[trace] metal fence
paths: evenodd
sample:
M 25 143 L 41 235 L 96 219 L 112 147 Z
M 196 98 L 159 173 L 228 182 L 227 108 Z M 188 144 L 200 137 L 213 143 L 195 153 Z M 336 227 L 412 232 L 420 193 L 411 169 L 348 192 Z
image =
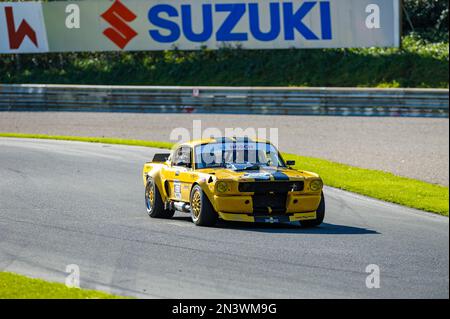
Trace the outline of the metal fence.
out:
M 75 85 L 0 85 L 0 111 L 85 111 L 110 112 L 180 113 L 220 113 L 243 114 L 288 115 L 330 115 L 353 116 L 409 116 L 448 117 L 449 105 L 449 89 L 376 89 L 354 88 L 291 88 L 237 87 L 178 87 L 140 86 L 97 86 Z

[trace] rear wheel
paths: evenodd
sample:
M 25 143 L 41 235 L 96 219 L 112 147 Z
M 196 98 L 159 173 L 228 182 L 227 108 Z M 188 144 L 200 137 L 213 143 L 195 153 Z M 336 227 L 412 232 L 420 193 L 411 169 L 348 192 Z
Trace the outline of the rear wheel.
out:
M 149 177 L 145 189 L 145 202 L 147 210 L 148 215 L 153 218 L 170 218 L 174 216 L 174 211 L 170 210 L 164 209 L 164 204 L 161 198 L 161 195 L 158 188 L 153 179 L 153 178 Z
M 190 202 L 191 216 L 192 220 L 196 225 L 201 226 L 214 226 L 217 222 L 218 216 L 209 200 L 202 190 L 200 186 L 196 184 L 191 191 Z
M 323 222 L 325 215 L 325 200 L 323 192 L 322 192 L 321 196 L 321 200 L 318 208 L 316 212 L 316 219 L 312 220 L 310 220 L 300 221 L 301 226 L 308 228 L 309 227 L 314 227 L 319 226 Z

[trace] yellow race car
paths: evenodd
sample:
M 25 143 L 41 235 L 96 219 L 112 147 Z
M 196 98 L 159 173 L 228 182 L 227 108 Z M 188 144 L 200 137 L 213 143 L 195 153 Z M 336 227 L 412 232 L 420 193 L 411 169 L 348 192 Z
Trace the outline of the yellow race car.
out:
M 319 225 L 323 222 L 325 214 L 325 202 L 323 192 L 323 183 L 320 177 L 315 173 L 293 169 L 294 161 L 285 162 L 276 148 L 269 141 L 255 140 L 244 138 L 218 138 L 194 141 L 177 145 L 171 153 L 155 155 L 152 161 L 144 165 L 143 178 L 145 189 L 145 202 L 148 214 L 155 218 L 171 218 L 176 210 L 190 214 L 195 225 L 210 226 L 215 224 L 219 218 L 226 221 L 275 223 L 299 221 L 302 226 L 311 227 Z

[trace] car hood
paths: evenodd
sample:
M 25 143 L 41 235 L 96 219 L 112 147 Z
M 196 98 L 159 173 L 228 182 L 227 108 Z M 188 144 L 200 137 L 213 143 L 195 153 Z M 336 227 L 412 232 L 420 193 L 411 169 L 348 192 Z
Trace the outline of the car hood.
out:
M 201 172 L 215 176 L 219 180 L 249 181 L 264 181 L 303 180 L 310 177 L 318 177 L 318 175 L 313 173 L 304 171 L 300 171 L 288 168 L 273 168 L 270 167 L 266 168 L 262 168 L 258 170 L 235 170 L 226 168 L 208 169 L 202 169 Z

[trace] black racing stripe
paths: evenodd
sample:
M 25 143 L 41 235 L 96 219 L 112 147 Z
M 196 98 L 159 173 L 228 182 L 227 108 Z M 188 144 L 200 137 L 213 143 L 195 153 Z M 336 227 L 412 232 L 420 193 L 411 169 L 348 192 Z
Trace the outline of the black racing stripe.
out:
M 255 179 L 253 180 L 257 181 L 268 181 L 269 179 L 270 174 L 268 172 L 260 171 L 253 171 L 243 175 L 243 177 Z
M 274 180 L 289 180 L 289 177 L 285 174 L 279 171 L 277 171 L 271 174 L 274 178 Z

